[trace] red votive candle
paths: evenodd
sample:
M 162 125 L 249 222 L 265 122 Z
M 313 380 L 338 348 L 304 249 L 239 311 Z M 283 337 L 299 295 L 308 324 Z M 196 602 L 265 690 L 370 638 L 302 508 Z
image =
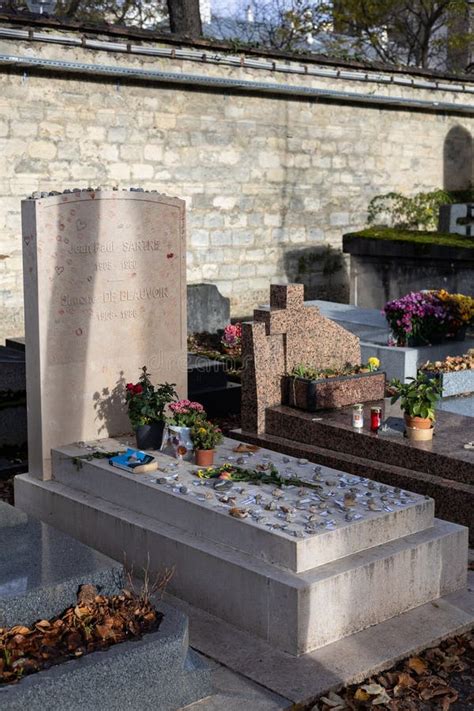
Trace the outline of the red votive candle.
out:
M 380 407 L 372 407 L 370 413 L 370 431 L 377 433 L 381 426 L 381 415 L 382 411 Z

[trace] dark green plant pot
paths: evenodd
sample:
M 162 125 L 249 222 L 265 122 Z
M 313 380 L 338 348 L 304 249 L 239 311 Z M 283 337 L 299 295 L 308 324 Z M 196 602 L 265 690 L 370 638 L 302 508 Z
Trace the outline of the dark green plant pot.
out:
M 136 437 L 137 448 L 142 450 L 153 449 L 160 449 L 162 442 L 165 424 L 162 420 L 157 422 L 154 422 L 148 425 L 139 426 L 135 431 Z

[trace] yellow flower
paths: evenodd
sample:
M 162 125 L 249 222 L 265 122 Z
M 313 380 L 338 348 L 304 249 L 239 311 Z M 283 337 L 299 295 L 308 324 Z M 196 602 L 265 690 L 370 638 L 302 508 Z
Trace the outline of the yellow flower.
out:
M 368 359 L 368 363 L 371 369 L 378 369 L 380 366 L 380 360 L 376 357 L 371 357 Z
M 202 427 L 197 431 L 201 434 L 205 434 L 206 433 L 206 429 Z

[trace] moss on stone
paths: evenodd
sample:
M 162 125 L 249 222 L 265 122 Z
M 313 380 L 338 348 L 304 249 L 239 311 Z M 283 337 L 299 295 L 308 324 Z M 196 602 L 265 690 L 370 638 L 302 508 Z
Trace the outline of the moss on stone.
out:
M 384 227 L 372 227 L 346 235 L 352 237 L 358 237 L 367 239 L 386 240 L 402 242 L 410 242 L 416 244 L 436 245 L 452 247 L 459 247 L 463 248 L 474 249 L 474 238 L 464 237 L 454 234 L 424 231 L 408 230 Z

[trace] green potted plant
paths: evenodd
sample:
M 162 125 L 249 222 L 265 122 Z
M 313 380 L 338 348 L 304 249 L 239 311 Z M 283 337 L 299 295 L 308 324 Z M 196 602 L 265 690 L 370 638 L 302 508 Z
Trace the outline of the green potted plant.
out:
M 406 384 L 397 379 L 392 380 L 390 385 L 394 392 L 390 402 L 393 404 L 400 399 L 400 406 L 404 414 L 407 437 L 414 441 L 426 441 L 432 439 L 434 426 L 436 405 L 441 395 L 440 385 L 438 380 L 430 378 L 423 372 L 419 372 L 416 378 L 409 378 Z
M 157 449 L 161 447 L 166 419 L 165 411 L 167 406 L 178 398 L 175 388 L 175 384 L 164 383 L 155 387 L 152 383 L 147 369 L 144 365 L 137 384 L 130 383 L 126 384 L 126 400 L 130 421 L 136 435 L 137 447 L 141 449 Z
M 195 461 L 198 466 L 209 467 L 213 465 L 215 451 L 215 447 L 222 442 L 223 437 L 220 429 L 210 421 L 202 419 L 196 421 L 191 430 L 191 436 L 194 444 L 195 454 Z

